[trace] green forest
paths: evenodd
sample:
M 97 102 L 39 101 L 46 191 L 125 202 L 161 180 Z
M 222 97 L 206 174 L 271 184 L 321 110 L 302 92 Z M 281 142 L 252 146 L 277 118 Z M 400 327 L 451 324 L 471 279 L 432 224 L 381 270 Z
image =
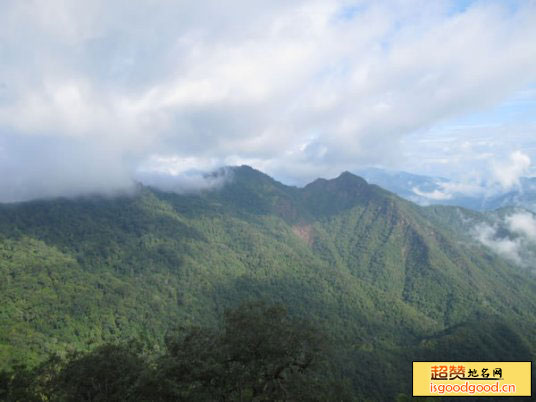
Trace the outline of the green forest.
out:
M 163 351 L 149 350 L 138 342 L 101 345 L 89 352 L 72 352 L 66 356 L 53 355 L 34 368 L 19 366 L 0 374 L 0 391 L 7 400 L 39 401 L 44 400 L 73 401 L 153 401 L 306 400 L 349 399 L 352 395 L 347 385 L 329 375 L 327 362 L 329 347 L 321 331 L 302 320 L 291 319 L 284 307 L 257 302 L 244 304 L 225 313 L 221 325 L 214 328 L 177 328 L 167 334 Z
M 12 401 L 183 400 L 404 400 L 411 395 L 411 362 L 415 360 L 446 361 L 497 361 L 534 360 L 536 349 L 536 279 L 530 271 L 506 261 L 472 239 L 461 224 L 459 207 L 420 207 L 346 172 L 332 180 L 319 179 L 302 188 L 287 186 L 252 168 L 244 166 L 232 169 L 232 180 L 220 189 L 192 194 L 174 194 L 139 185 L 134 194 L 114 197 L 91 196 L 0 205 L 0 399 Z M 476 221 L 489 219 L 476 212 L 464 211 Z

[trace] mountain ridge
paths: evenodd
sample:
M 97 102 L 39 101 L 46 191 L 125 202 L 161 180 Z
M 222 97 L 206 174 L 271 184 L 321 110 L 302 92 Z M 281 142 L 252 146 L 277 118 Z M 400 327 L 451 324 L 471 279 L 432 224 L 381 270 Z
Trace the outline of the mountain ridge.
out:
M 87 348 L 105 342 L 136 336 L 157 344 L 174 324 L 216 324 L 218 313 L 247 299 L 258 298 L 286 304 L 293 315 L 311 317 L 334 338 L 338 357 L 332 361 L 351 378 L 357 393 L 383 399 L 409 387 L 409 378 L 401 374 L 408 361 L 441 355 L 446 358 L 462 348 L 465 334 L 488 340 L 482 328 L 503 331 L 511 342 L 500 352 L 485 344 L 474 345 L 468 359 L 533 357 L 536 331 L 536 281 L 529 274 L 498 257 L 484 247 L 462 241 L 446 220 L 350 173 L 343 173 L 336 178 L 317 180 L 302 188 L 287 186 L 254 169 L 242 166 L 234 169 L 233 179 L 223 187 L 191 194 L 176 194 L 142 186 L 135 195 L 113 198 L 93 197 L 40 201 L 0 206 L 0 276 L 5 279 L 0 285 L 0 356 L 6 365 L 20 359 L 37 362 L 46 352 Z M 370 369 L 370 362 L 382 360 L 376 369 Z M 357 362 L 369 362 L 369 372 Z M 390 373 L 390 381 L 378 372 Z

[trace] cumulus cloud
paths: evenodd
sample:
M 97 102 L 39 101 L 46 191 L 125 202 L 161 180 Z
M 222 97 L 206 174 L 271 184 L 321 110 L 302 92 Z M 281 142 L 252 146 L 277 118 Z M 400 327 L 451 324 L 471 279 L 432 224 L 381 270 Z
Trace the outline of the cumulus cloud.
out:
M 242 0 L 189 2 L 181 0 L 61 1 L 32 2 L 7 0 L 0 5 L 0 58 L 0 201 L 123 189 L 128 189 L 140 168 L 156 158 L 186 160 L 195 167 L 248 163 L 289 182 L 300 182 L 369 164 L 398 159 L 398 142 L 409 134 L 458 115 L 491 106 L 535 80 L 536 50 L 532 40 L 536 35 L 536 3 L 475 2 L 462 10 L 456 1 L 432 2 L 424 0 L 400 1 L 248 1 Z M 497 177 L 509 186 L 527 161 L 517 154 L 514 167 Z
M 525 236 L 532 241 L 536 241 L 536 220 L 533 213 L 526 212 L 521 212 L 508 216 L 505 220 L 509 228 L 512 232 L 520 234 Z
M 498 218 L 494 224 L 482 223 L 474 226 L 473 233 L 477 240 L 498 254 L 522 266 L 533 266 L 536 259 L 536 255 L 534 246 L 536 245 L 536 218 L 534 214 L 528 211 L 520 211 Z
M 518 150 L 510 154 L 509 160 L 505 162 L 495 164 L 493 170 L 495 180 L 499 183 L 504 190 L 508 190 L 520 184 L 519 179 L 528 172 L 531 165 L 531 160 L 529 156 L 521 151 Z
M 477 239 L 480 242 L 491 249 L 498 254 L 520 265 L 522 264 L 522 260 L 520 252 L 522 247 L 520 239 L 511 239 L 507 237 L 499 237 L 497 227 L 486 224 L 481 224 L 474 227 L 474 232 Z

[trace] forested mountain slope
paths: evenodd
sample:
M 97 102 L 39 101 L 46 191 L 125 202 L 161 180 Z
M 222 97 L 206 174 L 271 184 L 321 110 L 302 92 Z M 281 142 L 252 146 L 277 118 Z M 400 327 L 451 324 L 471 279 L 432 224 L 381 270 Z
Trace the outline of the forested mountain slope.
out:
M 306 317 L 325 329 L 334 345 L 333 369 L 351 381 L 357 395 L 383 399 L 401 392 L 410 393 L 411 361 L 424 359 L 455 360 L 532 360 L 536 351 L 536 281 L 533 275 L 502 259 L 484 247 L 465 241 L 444 213 L 422 208 L 346 172 L 334 180 L 319 179 L 303 188 L 288 187 L 247 166 L 233 168 L 233 179 L 221 189 L 190 195 L 167 193 L 141 186 L 134 196 L 111 198 L 92 197 L 0 205 L 0 362 L 6 367 L 18 360 L 37 362 L 50 352 L 91 348 L 105 341 L 135 337 L 149 343 L 160 343 L 168 329 L 181 325 L 216 325 L 223 310 L 244 301 L 262 299 L 287 305 L 292 315 Z

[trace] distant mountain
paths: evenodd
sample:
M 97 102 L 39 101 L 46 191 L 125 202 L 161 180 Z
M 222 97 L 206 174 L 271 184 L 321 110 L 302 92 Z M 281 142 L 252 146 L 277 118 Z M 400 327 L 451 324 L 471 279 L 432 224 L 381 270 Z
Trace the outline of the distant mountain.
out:
M 392 400 L 399 392 L 410 394 L 411 360 L 530 360 L 536 357 L 536 277 L 466 236 L 458 223 L 465 222 L 459 208 L 443 207 L 423 208 L 348 172 L 332 180 L 318 179 L 303 188 L 287 186 L 248 166 L 232 168 L 233 180 L 221 188 L 194 194 L 181 195 L 141 186 L 135 196 L 113 198 L 89 197 L 0 205 L 0 365 L 13 365 L 16 359 L 37 362 L 47 353 L 90 348 L 105 341 L 136 337 L 151 342 L 161 342 L 168 329 L 185 324 L 215 325 L 222 310 L 244 301 L 259 298 L 288 305 L 292 315 L 310 318 L 327 331 L 333 344 L 333 372 L 347 379 L 360 399 Z M 476 220 L 491 219 L 483 214 L 467 211 Z
M 357 171 L 367 182 L 378 185 L 406 199 L 421 205 L 448 205 L 459 206 L 479 211 L 487 211 L 505 207 L 519 207 L 528 209 L 536 212 L 536 178 L 521 177 L 519 187 L 510 191 L 496 192 L 489 194 L 481 186 L 463 184 L 441 177 L 436 177 L 417 175 L 405 172 L 374 168 L 365 168 Z
M 520 180 L 520 186 L 517 190 L 508 192 L 504 194 L 500 194 L 490 199 L 484 204 L 486 209 L 495 209 L 507 207 L 521 207 L 536 212 L 536 178 L 532 177 L 533 178 L 522 177 Z
M 370 167 L 359 170 L 355 172 L 365 179 L 369 183 L 378 185 L 406 199 L 422 205 L 428 205 L 430 202 L 430 198 L 419 194 L 419 192 L 423 193 L 430 194 L 441 189 L 441 184 L 450 182 L 447 178 L 418 175 L 401 171 L 388 170 Z

